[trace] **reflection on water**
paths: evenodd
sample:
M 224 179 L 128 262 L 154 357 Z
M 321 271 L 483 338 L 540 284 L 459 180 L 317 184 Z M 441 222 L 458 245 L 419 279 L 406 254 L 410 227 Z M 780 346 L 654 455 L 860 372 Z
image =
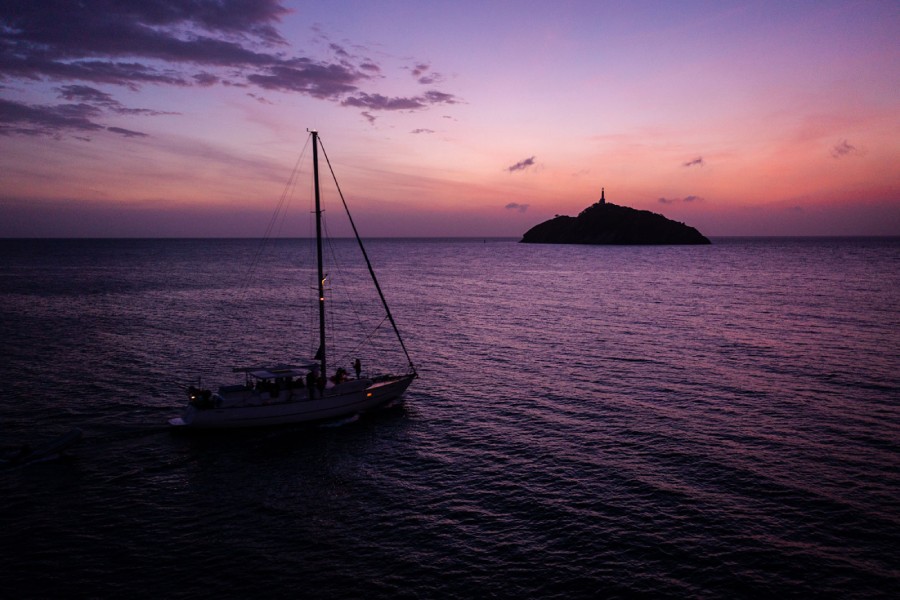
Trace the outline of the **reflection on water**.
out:
M 0 241 L 0 322 L 5 340 L 0 372 L 6 392 L 0 400 L 4 447 L 46 438 L 77 425 L 86 433 L 71 459 L 0 472 L 4 527 L 2 587 L 24 597 L 197 596 L 243 597 L 264 592 L 271 597 L 407 597 L 804 596 L 877 597 L 897 588 L 898 490 L 900 278 L 897 240 L 714 240 L 713 247 L 593 247 L 520 245 L 504 240 L 373 240 L 367 246 L 420 375 L 402 406 L 339 424 L 194 436 L 173 434 L 163 424 L 180 409 L 188 383 L 230 380 L 233 365 L 311 356 L 303 242 L 284 241 L 261 279 L 245 278 L 257 246 L 253 240 L 187 241 Z M 333 342 L 337 361 L 361 355 L 364 365 L 393 360 L 357 269 L 333 270 L 330 302 L 351 315 L 334 315 L 336 328 L 355 332 Z M 351 243 L 337 242 L 334 253 L 350 253 Z

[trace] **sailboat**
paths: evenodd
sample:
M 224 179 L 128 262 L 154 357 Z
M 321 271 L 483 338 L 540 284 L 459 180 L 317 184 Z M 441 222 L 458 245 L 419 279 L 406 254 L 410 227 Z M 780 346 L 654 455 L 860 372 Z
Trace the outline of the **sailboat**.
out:
M 169 420 L 170 425 L 181 428 L 236 428 L 280 425 L 335 420 L 374 410 L 387 404 L 402 400 L 402 395 L 418 375 L 394 320 L 346 203 L 337 187 L 351 227 L 384 310 L 408 362 L 407 372 L 362 376 L 358 362 L 354 365 L 357 377 L 350 377 L 344 368 L 337 369 L 334 376 L 328 377 L 328 349 L 326 345 L 326 276 L 323 258 L 322 209 L 320 196 L 318 151 L 321 144 L 317 131 L 310 131 L 313 150 L 313 175 L 314 183 L 318 296 L 318 350 L 314 358 L 284 363 L 233 368 L 234 372 L 245 374 L 244 384 L 222 385 L 217 391 L 191 386 L 187 388 L 188 402 L 181 416 Z

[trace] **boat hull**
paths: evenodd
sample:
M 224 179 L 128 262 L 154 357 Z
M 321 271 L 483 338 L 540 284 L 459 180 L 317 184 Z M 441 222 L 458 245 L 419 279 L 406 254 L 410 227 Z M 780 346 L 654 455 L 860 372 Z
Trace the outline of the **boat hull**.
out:
M 373 410 L 401 397 L 416 375 L 381 377 L 365 386 L 338 386 L 326 389 L 323 395 L 311 399 L 304 396 L 299 400 L 264 404 L 202 408 L 190 404 L 181 417 L 170 419 L 170 425 L 183 428 L 212 429 L 258 427 L 304 423 L 336 419 Z

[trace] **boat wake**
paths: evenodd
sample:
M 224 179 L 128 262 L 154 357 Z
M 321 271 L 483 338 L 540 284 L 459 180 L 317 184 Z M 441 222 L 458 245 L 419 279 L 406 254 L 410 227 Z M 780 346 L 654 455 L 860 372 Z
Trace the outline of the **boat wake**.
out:
M 360 417 L 359 413 L 352 414 L 353 415 L 339 419 L 322 423 L 318 426 L 321 428 L 332 428 L 341 427 L 359 421 Z

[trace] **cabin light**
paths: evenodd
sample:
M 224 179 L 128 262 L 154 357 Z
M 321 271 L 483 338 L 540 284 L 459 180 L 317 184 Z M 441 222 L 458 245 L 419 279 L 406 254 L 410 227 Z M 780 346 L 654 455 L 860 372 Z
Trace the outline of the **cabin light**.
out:
M 320 297 L 319 300 L 323 302 L 324 302 L 325 298 L 324 300 L 324 297 Z
M 366 396 L 368 397 L 366 398 L 372 397 L 372 392 L 368 392 Z

